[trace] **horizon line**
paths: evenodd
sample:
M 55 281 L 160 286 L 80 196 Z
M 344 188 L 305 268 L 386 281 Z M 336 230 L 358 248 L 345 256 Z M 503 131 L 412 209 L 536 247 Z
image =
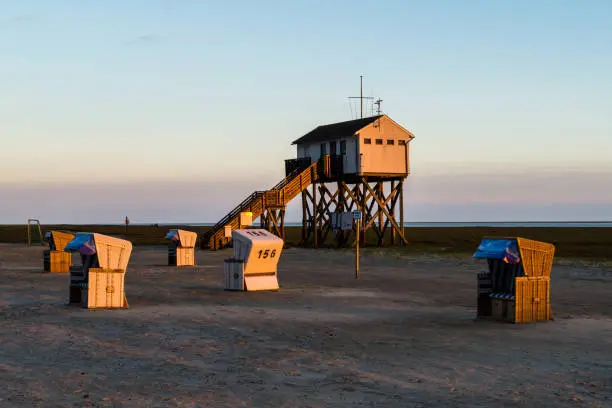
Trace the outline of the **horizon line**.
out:
M 412 224 L 612 224 L 612 219 L 606 220 L 590 221 L 586 220 L 582 221 L 556 221 L 552 220 L 544 221 L 405 221 L 403 225 Z M 201 226 L 214 226 L 217 222 L 130 222 L 127 226 L 151 226 L 155 225 L 166 226 L 180 225 Z M 55 226 L 59 225 L 70 226 L 124 226 L 124 222 L 108 223 L 97 223 L 57 223 L 41 224 L 41 226 Z M 27 223 L 6 223 L 0 224 L 0 228 L 7 226 L 27 226 Z M 303 221 L 289 221 L 284 224 L 301 224 Z M 254 223 L 253 226 L 258 223 Z

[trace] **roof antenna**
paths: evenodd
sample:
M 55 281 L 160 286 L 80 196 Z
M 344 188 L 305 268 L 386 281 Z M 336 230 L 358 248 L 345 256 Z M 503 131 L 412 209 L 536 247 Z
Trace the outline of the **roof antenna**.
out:
M 375 105 L 377 106 L 377 115 L 380 116 L 381 114 L 381 104 L 383 101 L 383 100 L 379 98 L 379 99 L 375 101 Z
M 364 99 L 373 99 L 373 97 L 364 97 L 363 94 L 363 75 L 361 75 L 360 78 L 360 96 L 358 97 L 349 97 L 349 99 L 360 99 L 360 118 L 363 118 L 363 103 Z
M 360 78 L 360 97 L 361 107 L 360 114 L 360 118 L 363 118 L 363 75 L 361 75 Z

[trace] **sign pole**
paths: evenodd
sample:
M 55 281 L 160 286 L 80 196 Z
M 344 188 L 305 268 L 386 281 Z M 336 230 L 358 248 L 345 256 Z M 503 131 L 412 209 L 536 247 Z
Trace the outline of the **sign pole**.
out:
M 359 281 L 359 255 L 360 229 L 360 222 L 362 214 L 360 210 L 356 210 L 352 212 L 352 218 L 355 222 L 356 236 L 356 248 L 355 271 L 355 279 Z
M 356 252 L 355 271 L 355 277 L 358 281 L 359 279 L 359 251 L 360 231 L 360 218 L 357 218 L 356 223 L 356 230 L 357 234 L 356 245 Z

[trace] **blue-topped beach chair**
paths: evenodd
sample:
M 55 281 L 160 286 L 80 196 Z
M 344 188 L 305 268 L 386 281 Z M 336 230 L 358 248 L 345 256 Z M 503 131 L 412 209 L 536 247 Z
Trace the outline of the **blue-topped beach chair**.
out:
M 550 305 L 550 275 L 552 267 L 555 249 L 554 245 L 547 243 L 516 237 L 512 238 L 484 238 L 478 248 L 473 257 L 487 260 L 489 270 L 478 275 L 477 317 L 489 317 L 497 320 L 518 323 L 552 320 L 552 315 Z
M 65 251 L 78 252 L 81 256 L 81 265 L 73 266 L 70 270 L 69 304 L 79 304 L 84 307 L 91 309 L 127 308 L 128 305 L 124 289 L 124 279 L 132 248 L 131 242 L 117 238 L 95 233 L 77 233 L 74 238 L 65 246 Z

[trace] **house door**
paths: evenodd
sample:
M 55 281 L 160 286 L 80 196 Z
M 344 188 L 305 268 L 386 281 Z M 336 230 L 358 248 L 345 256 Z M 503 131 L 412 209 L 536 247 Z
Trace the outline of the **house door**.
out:
M 363 174 L 365 169 L 366 169 L 367 161 L 366 156 L 364 153 L 360 153 L 359 156 L 359 162 L 357 167 L 359 170 L 359 174 Z
M 330 142 L 330 156 L 336 156 L 337 154 L 336 146 L 336 142 L 334 141 L 332 142 Z
M 339 155 L 340 155 L 342 159 L 343 173 L 345 170 L 343 169 L 349 169 L 348 165 L 349 165 L 348 161 L 346 141 L 342 139 L 339 143 Z

